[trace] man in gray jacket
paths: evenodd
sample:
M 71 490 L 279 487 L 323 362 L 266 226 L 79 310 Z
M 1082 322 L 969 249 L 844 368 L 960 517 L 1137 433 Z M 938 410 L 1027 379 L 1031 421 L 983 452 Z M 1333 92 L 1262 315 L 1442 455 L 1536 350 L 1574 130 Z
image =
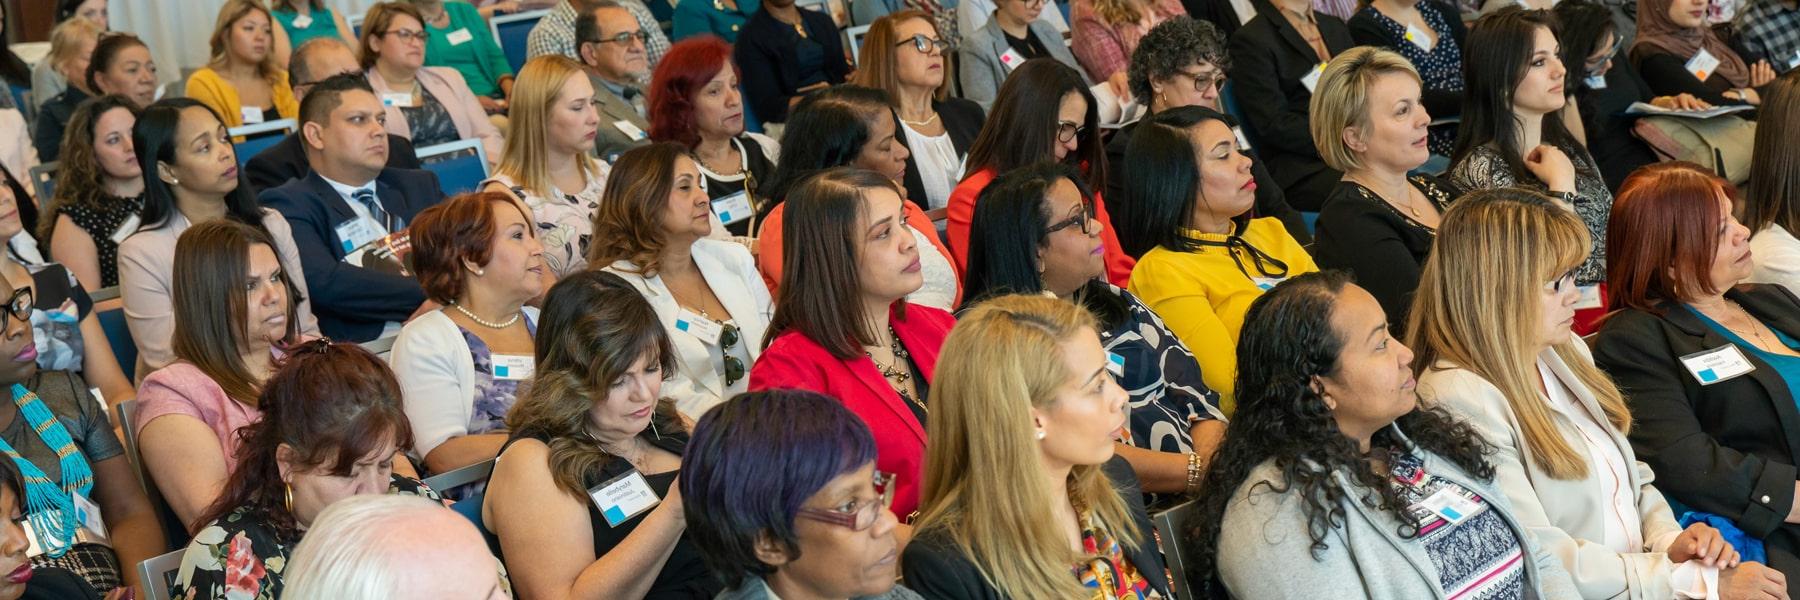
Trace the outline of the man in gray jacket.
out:
M 577 50 L 595 90 L 601 122 L 595 145 L 595 155 L 609 163 L 626 150 L 648 143 L 647 99 L 638 82 L 646 80 L 649 71 L 644 31 L 628 10 L 611 0 L 601 0 L 594 8 L 578 16 L 576 23 Z

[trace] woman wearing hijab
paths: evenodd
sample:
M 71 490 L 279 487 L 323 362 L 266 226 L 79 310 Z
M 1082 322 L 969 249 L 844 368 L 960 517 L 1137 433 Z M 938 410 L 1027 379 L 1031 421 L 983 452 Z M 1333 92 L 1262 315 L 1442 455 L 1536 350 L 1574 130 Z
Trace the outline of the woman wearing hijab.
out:
M 1706 21 L 1708 0 L 1638 0 L 1638 25 L 1636 41 L 1631 46 L 1628 57 L 1657 96 L 1690 94 L 1711 104 L 1761 104 L 1759 89 L 1774 80 L 1776 73 L 1765 59 L 1749 64 L 1709 27 Z

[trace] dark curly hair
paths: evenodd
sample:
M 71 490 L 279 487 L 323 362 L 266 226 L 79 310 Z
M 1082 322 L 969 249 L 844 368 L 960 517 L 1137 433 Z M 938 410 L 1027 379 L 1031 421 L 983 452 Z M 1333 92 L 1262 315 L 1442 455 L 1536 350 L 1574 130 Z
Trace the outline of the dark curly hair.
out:
M 1203 483 L 1194 515 L 1182 525 L 1191 555 L 1197 557 L 1186 576 L 1202 598 L 1225 598 L 1229 595 L 1216 571 L 1222 520 L 1233 495 L 1259 465 L 1273 460 L 1287 486 L 1265 481 L 1254 483 L 1276 493 L 1297 492 L 1302 498 L 1314 555 L 1326 549 L 1325 536 L 1346 519 L 1345 501 L 1353 498 L 1369 508 L 1391 512 L 1401 524 L 1398 534 L 1407 539 L 1417 534 L 1404 510 L 1407 505 L 1376 471 L 1369 456 L 1382 449 L 1422 450 L 1443 457 L 1483 481 L 1491 480 L 1495 471 L 1485 456 L 1490 448 L 1472 427 L 1438 410 L 1421 407 L 1395 420 L 1405 439 L 1387 427 L 1373 434 L 1370 454 L 1364 455 L 1353 440 L 1343 434 L 1313 381 L 1336 374 L 1345 341 L 1330 326 L 1334 303 L 1351 282 L 1345 273 L 1329 271 L 1299 276 L 1282 283 L 1255 301 L 1247 312 L 1237 350 L 1240 367 L 1236 379 L 1238 408 Z M 1345 473 L 1358 489 L 1345 489 L 1333 474 Z
M 1173 76 L 1196 62 L 1205 62 L 1216 66 L 1222 74 L 1230 71 L 1226 37 L 1210 22 L 1182 16 L 1162 22 L 1146 33 L 1130 56 L 1127 73 L 1130 90 L 1134 97 L 1146 99 L 1155 97 L 1150 84 L 1151 79 L 1165 79 Z

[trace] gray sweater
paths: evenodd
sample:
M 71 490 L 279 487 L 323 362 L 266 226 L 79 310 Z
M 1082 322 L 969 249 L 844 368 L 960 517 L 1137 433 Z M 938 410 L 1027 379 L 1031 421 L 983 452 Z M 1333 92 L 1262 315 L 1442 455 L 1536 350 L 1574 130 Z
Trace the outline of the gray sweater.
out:
M 1288 485 L 1272 460 L 1259 465 L 1234 493 L 1223 517 L 1218 554 L 1219 576 L 1233 597 L 1251 599 L 1318 598 L 1325 589 L 1333 599 L 1348 600 L 1353 598 L 1411 600 L 1445 597 L 1437 573 L 1423 545 L 1397 536 L 1398 521 L 1389 512 L 1368 508 L 1353 499 L 1343 500 L 1344 522 L 1330 530 L 1324 541 L 1328 547 L 1314 559 L 1303 502 L 1295 489 L 1277 494 L 1259 483 L 1270 482 L 1280 489 Z M 1581 598 L 1558 558 L 1543 551 L 1533 536 L 1516 521 L 1503 495 L 1476 480 L 1453 463 L 1421 450 L 1427 472 L 1479 493 L 1523 541 L 1530 560 L 1525 563 L 1527 590 L 1538 600 Z M 1345 489 L 1357 488 L 1342 472 L 1333 474 Z

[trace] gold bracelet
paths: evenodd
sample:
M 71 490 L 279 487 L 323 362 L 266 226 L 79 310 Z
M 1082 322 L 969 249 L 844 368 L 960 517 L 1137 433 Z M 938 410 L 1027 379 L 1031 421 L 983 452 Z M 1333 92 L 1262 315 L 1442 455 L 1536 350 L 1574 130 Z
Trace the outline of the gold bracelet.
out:
M 1198 492 L 1200 485 L 1200 458 L 1196 452 L 1188 454 L 1187 469 L 1187 477 L 1185 491 L 1188 495 L 1194 495 Z

